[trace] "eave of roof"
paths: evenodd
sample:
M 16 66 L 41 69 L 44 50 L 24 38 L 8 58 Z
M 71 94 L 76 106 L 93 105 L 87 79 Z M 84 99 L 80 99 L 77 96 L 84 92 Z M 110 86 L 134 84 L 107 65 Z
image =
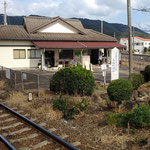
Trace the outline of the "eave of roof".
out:
M 32 42 L 36 47 L 40 48 L 44 48 L 59 49 L 82 49 L 80 48 L 85 49 L 93 49 L 97 48 L 95 49 L 102 48 L 115 48 L 113 47 L 122 48 L 126 46 L 120 44 L 116 42 L 53 42 L 49 41 L 51 42 L 47 42 L 43 41 L 45 42 L 37 41 L 32 41 Z

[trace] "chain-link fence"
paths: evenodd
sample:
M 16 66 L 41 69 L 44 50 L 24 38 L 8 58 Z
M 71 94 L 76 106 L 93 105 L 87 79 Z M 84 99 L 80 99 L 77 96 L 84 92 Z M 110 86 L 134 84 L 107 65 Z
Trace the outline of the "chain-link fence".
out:
M 4 79 L 8 81 L 8 85 L 9 84 L 11 88 L 28 93 L 33 92 L 33 91 L 38 93 L 39 98 L 40 96 L 40 90 L 45 89 L 49 89 L 49 83 L 50 77 L 49 75 L 45 75 L 47 76 L 31 73 L 29 73 L 25 71 L 21 71 L 15 70 L 1 66 L 0 67 L 0 79 Z

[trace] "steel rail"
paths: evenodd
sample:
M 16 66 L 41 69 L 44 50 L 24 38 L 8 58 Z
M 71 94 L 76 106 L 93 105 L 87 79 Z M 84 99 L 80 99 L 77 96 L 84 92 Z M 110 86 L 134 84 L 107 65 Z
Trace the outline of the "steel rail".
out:
M 1 135 L 0 134 L 0 139 L 2 142 L 3 143 L 4 143 L 6 147 L 10 150 L 16 150 L 5 138 Z
M 31 120 L 22 115 L 11 109 L 5 105 L 1 103 L 0 102 L 0 106 L 4 108 L 13 114 L 26 122 L 38 130 L 42 132 L 49 137 L 50 137 L 56 141 L 60 144 L 64 146 L 64 147 L 69 149 L 72 150 L 77 150 L 79 149 L 75 147 L 71 144 L 62 139 L 49 131 L 37 124 Z

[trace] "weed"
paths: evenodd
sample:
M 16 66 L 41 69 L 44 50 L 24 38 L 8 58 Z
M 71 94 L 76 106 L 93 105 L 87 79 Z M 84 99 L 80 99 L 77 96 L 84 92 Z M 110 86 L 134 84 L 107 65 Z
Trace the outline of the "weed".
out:
M 134 127 L 132 130 L 131 128 L 129 132 L 131 135 L 135 135 L 137 132 L 137 131 Z
M 142 135 L 138 136 L 135 138 L 135 142 L 140 146 L 143 146 L 147 144 L 148 142 L 148 138 L 144 136 L 140 136 Z

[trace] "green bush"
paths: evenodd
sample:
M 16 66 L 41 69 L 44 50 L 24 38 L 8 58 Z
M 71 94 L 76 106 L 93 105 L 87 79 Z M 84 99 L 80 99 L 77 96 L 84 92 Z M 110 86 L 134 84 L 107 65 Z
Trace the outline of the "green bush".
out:
M 109 125 L 116 125 L 118 127 L 128 127 L 128 122 L 130 126 L 130 127 L 135 128 L 141 128 L 146 127 L 150 125 L 150 106 L 144 105 L 141 106 L 136 108 L 132 111 L 127 113 L 119 113 L 121 114 L 110 113 L 107 115 L 107 119 L 106 120 Z
M 94 78 L 92 72 L 83 68 L 80 66 L 74 66 L 72 67 L 67 67 L 55 73 L 50 81 L 50 90 L 60 93 L 74 94 L 77 93 L 83 95 L 91 95 L 94 89 Z
M 118 127 L 127 127 L 129 122 L 131 121 L 129 120 L 133 120 L 133 116 L 131 112 L 129 113 L 122 113 L 118 114 L 112 113 L 107 114 L 106 120 L 108 124 L 112 126 L 112 125 L 116 125 Z
M 133 74 L 129 75 L 129 79 L 131 82 L 133 86 L 134 90 L 138 89 L 139 86 L 143 84 L 144 84 L 144 76 L 142 74 L 138 73 L 131 73 Z
M 80 103 L 72 103 L 70 106 L 69 101 L 65 100 L 60 97 L 60 98 L 53 100 L 53 108 L 54 110 L 58 110 L 62 111 L 63 115 L 63 116 L 66 120 L 73 119 L 75 118 L 73 117 L 81 112 L 79 111 L 83 111 L 86 110 L 86 109 L 88 106 L 87 98 L 86 100 L 84 97 Z
M 68 105 L 66 101 L 60 98 L 57 99 L 53 101 L 53 106 L 54 110 L 58 110 L 62 111 L 68 108 Z
M 116 101 L 120 103 L 122 102 L 120 101 L 126 100 L 130 100 L 131 97 L 133 93 L 133 87 L 130 81 L 125 79 L 118 79 L 113 81 L 109 84 L 109 85 L 107 89 L 107 93 L 108 95 L 110 100 L 112 101 Z
M 150 106 L 146 105 L 142 105 L 142 106 L 135 108 L 133 112 L 134 116 L 134 120 L 131 120 L 131 125 L 137 128 L 145 127 L 149 125 L 150 125 Z
M 144 78 L 146 82 L 150 81 L 150 65 L 148 65 L 145 67 L 144 74 Z

